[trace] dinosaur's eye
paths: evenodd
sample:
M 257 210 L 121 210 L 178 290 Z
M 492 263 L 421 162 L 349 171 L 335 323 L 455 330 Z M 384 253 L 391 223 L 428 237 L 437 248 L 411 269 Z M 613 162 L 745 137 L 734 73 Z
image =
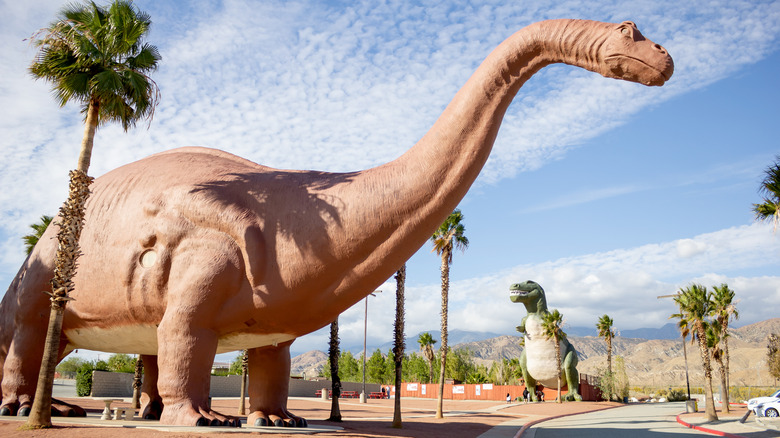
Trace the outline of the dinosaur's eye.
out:
M 629 35 L 630 32 L 629 29 L 624 27 L 624 28 L 621 29 L 622 34 L 625 35 Z

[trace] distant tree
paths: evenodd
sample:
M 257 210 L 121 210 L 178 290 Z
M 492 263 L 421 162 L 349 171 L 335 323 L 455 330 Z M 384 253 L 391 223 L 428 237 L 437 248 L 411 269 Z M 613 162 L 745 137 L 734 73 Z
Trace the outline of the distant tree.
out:
M 622 400 L 629 396 L 629 380 L 625 365 L 625 361 L 623 357 L 619 356 L 615 356 L 615 369 L 614 376 L 615 382 L 614 386 L 618 395 L 618 397 Z
M 158 88 L 147 74 L 155 70 L 161 57 L 155 46 L 143 42 L 151 24 L 150 16 L 139 10 L 129 0 L 116 0 L 108 7 L 97 6 L 94 2 L 65 4 L 53 23 L 33 36 L 32 41 L 39 51 L 28 69 L 31 74 L 50 83 L 55 97 L 62 107 L 72 100 L 78 102 L 85 117 L 85 128 L 76 169 L 70 172 L 70 187 L 68 199 L 60 210 L 58 241 L 54 276 L 52 280 L 51 309 L 39 380 L 27 425 L 32 428 L 51 428 L 51 396 L 65 306 L 74 287 L 72 279 L 75 274 L 79 249 L 78 243 L 85 214 L 85 206 L 92 178 L 88 176 L 95 134 L 98 126 L 106 122 L 118 121 L 126 131 L 140 120 L 151 118 L 159 96 Z
M 464 217 L 460 210 L 455 209 L 434 233 L 430 240 L 433 244 L 435 252 L 441 256 L 441 292 L 442 296 L 441 313 L 441 342 L 439 351 L 441 355 L 439 386 L 439 392 L 436 415 L 437 420 L 443 418 L 443 404 L 444 384 L 448 347 L 447 343 L 448 315 L 449 269 L 452 262 L 454 249 L 460 249 L 464 251 L 468 246 L 469 242 L 465 234 L 465 227 L 462 222 Z
M 609 400 L 615 389 L 609 387 L 609 383 L 613 383 L 612 356 L 612 343 L 613 339 L 616 335 L 615 331 L 612 329 L 613 321 L 608 315 L 604 314 L 598 321 L 596 325 L 598 331 L 598 335 L 604 339 L 607 345 L 607 374 L 603 377 L 607 378 L 604 382 L 608 384 L 604 388 L 608 390 L 607 395 Z
M 76 373 L 87 361 L 79 357 L 68 357 L 61 362 L 57 365 L 56 370 L 59 374 L 69 376 L 70 378 L 74 378 Z
M 729 413 L 729 404 L 730 370 L 729 366 L 730 359 L 728 343 L 729 333 L 729 324 L 732 319 L 739 319 L 739 314 L 736 308 L 736 302 L 734 301 L 735 293 L 725 282 L 718 286 L 714 287 L 711 295 L 712 305 L 712 315 L 719 331 L 717 337 L 722 347 L 718 346 L 719 364 L 723 361 L 722 372 L 725 381 L 722 385 L 722 389 L 723 413 Z
M 376 349 L 372 355 L 368 359 L 366 365 L 367 376 L 367 381 L 373 383 L 378 383 L 383 384 L 389 382 L 386 377 L 385 362 L 385 358 L 379 349 Z
M 774 333 L 767 336 L 767 364 L 770 375 L 776 379 L 780 379 L 780 336 Z
M 248 355 L 248 350 L 244 348 L 239 355 L 241 365 L 240 370 L 241 379 L 240 398 L 238 412 L 239 415 L 245 415 L 246 409 L 246 394 L 248 375 L 248 364 L 249 360 Z
M 331 376 L 332 386 L 331 390 L 332 394 L 330 415 L 327 421 L 340 422 L 342 421 L 339 404 L 339 400 L 341 392 L 341 380 L 339 376 L 339 363 L 340 355 L 339 346 L 340 342 L 339 337 L 338 317 L 330 324 L 329 357 L 329 371 Z
M 428 383 L 433 383 L 433 366 L 435 358 L 435 354 L 433 346 L 436 342 L 430 333 L 426 332 L 422 333 L 418 336 L 418 343 L 422 352 L 429 364 Z
M 710 358 L 710 350 L 707 345 L 707 339 L 706 332 L 708 323 L 706 317 L 712 313 L 712 301 L 706 287 L 698 284 L 693 284 L 680 290 L 674 299 L 679 308 L 680 312 L 672 315 L 671 318 L 680 318 L 679 326 L 684 337 L 692 333 L 692 341 L 698 341 L 700 353 L 705 379 L 705 413 L 708 421 L 717 421 L 718 418 L 714 408 L 714 400 L 712 386 L 712 370 Z
M 402 428 L 401 403 L 401 389 L 403 374 L 403 358 L 405 354 L 404 324 L 405 304 L 405 293 L 406 263 L 395 273 L 396 285 L 396 314 L 394 328 L 394 344 L 392 353 L 394 373 L 394 383 L 395 389 L 394 410 L 392 427 L 397 428 Z
M 562 371 L 561 366 L 561 357 L 560 344 L 561 340 L 566 338 L 566 335 L 562 328 L 563 322 L 563 317 L 557 309 L 553 309 L 553 310 L 543 315 L 542 320 L 542 327 L 545 337 L 554 341 L 555 344 L 557 372 L 557 396 L 556 401 L 562 404 L 561 389 L 561 375 Z
M 137 359 L 127 354 L 112 354 L 107 361 L 108 370 L 114 372 L 132 373 L 135 369 L 135 364 Z
M 449 354 L 450 358 L 447 363 L 447 377 L 451 378 L 457 381 L 463 382 L 467 380 L 468 375 L 476 370 L 473 359 L 473 355 L 469 350 L 462 348 L 457 348 L 459 349 L 450 350 Z
M 413 352 L 404 358 L 403 371 L 403 381 L 412 382 L 419 382 L 424 383 L 429 381 L 429 375 L 428 377 L 429 368 L 428 364 L 422 356 L 419 356 Z
M 724 360 L 725 356 L 725 352 L 723 348 L 723 343 L 724 339 L 722 337 L 723 333 L 719 320 L 713 320 L 707 324 L 706 329 L 707 345 L 710 350 L 710 354 L 713 360 L 718 364 L 722 390 L 721 394 L 723 407 L 722 408 L 722 413 L 729 413 L 728 398 L 728 394 L 727 390 L 728 386 L 726 369 Z
M 778 219 L 780 219 L 780 156 L 775 156 L 775 162 L 764 171 L 764 177 L 759 188 L 759 193 L 763 198 L 763 202 L 759 204 L 754 204 L 752 209 L 757 220 L 762 221 L 773 221 L 775 233 L 778 225 Z
M 30 254 L 37 243 L 50 224 L 53 218 L 53 216 L 43 215 L 38 223 L 32 224 L 29 227 L 33 229 L 33 233 L 23 236 L 23 241 L 25 242 L 26 254 Z

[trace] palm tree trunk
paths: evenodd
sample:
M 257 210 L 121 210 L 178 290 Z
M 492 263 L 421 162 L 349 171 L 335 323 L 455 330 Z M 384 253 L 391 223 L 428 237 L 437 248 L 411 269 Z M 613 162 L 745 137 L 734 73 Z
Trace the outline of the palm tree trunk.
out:
M 394 410 L 392 428 L 402 428 L 401 403 L 402 365 L 405 347 L 404 342 L 404 315 L 405 311 L 404 306 L 405 282 L 406 274 L 406 266 L 405 264 L 397 271 L 396 278 L 397 285 L 396 298 L 396 309 L 394 351 L 393 350 L 395 365 L 395 389 Z
M 338 316 L 330 325 L 329 360 L 331 374 L 332 388 L 332 399 L 330 416 L 326 421 L 341 422 L 342 418 L 340 411 L 339 403 L 341 383 L 339 375 L 339 366 L 338 362 L 340 354 L 339 349 L 338 320 Z
M 91 99 L 87 112 L 87 116 L 85 124 L 85 129 L 83 135 L 77 169 L 87 174 L 90 166 L 95 134 L 99 120 L 99 101 L 96 99 Z
M 444 385 L 446 364 L 447 348 L 447 326 L 448 304 L 449 274 L 449 255 L 451 251 L 449 248 L 442 251 L 441 277 L 442 285 L 441 323 L 441 344 L 440 349 L 441 353 L 441 357 L 438 400 L 437 409 L 435 418 L 439 419 L 443 418 L 443 405 Z
M 80 170 L 72 170 L 70 174 L 70 187 L 68 201 L 60 208 L 60 217 L 59 230 L 57 235 L 59 244 L 56 252 L 54 277 L 51 281 L 52 287 L 49 323 L 35 397 L 27 424 L 30 428 L 51 428 L 51 401 L 55 369 L 59 358 L 63 318 L 66 304 L 70 299 L 69 294 L 74 288 L 72 279 L 76 272 L 76 261 L 79 254 L 79 240 L 84 220 L 85 204 L 89 194 L 89 185 L 93 179 Z
M 561 375 L 562 371 L 561 362 L 560 339 L 555 338 L 556 346 L 557 374 L 557 400 L 556 398 L 557 403 L 562 403 L 561 392 Z M 572 391 L 571 387 L 568 391 Z
M 728 321 L 724 325 L 724 331 L 723 342 L 724 346 L 723 351 L 725 361 L 724 366 L 723 372 L 725 373 L 725 386 L 723 399 L 724 409 L 723 413 L 728 413 L 730 409 L 729 407 L 730 399 L 729 393 L 730 391 L 730 376 L 729 365 L 728 334 Z
M 241 359 L 242 381 L 241 379 L 240 399 L 238 413 L 240 415 L 245 415 L 246 409 L 246 391 L 248 372 L 248 351 L 243 349 Z
M 714 405 L 714 400 L 712 386 L 712 370 L 709 356 L 709 352 L 706 343 L 706 334 L 704 328 L 701 324 L 698 324 L 697 330 L 700 352 L 705 378 L 705 414 L 707 418 L 707 421 L 717 421 L 718 419 Z
M 717 363 L 718 361 L 721 384 L 722 413 L 727 414 L 731 411 L 728 404 L 727 385 L 727 376 L 725 370 L 725 365 L 722 359 L 716 359 Z
M 614 377 L 612 373 L 612 339 L 608 336 L 606 340 L 608 349 L 607 353 L 608 369 L 608 374 L 607 374 L 609 381 L 608 387 L 609 389 L 609 393 L 607 399 L 612 401 L 612 393 L 615 392 Z
M 142 383 L 143 369 L 143 362 L 140 355 L 138 355 L 134 371 L 133 385 L 133 396 L 131 408 L 136 409 L 140 409 L 140 400 Z

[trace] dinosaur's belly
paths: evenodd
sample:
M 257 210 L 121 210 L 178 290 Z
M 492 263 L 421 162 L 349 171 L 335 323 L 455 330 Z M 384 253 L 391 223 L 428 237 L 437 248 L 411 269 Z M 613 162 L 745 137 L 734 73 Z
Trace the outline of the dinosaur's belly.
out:
M 78 348 L 106 352 L 157 355 L 158 347 L 157 325 L 137 325 L 135 326 L 121 326 L 105 328 L 87 327 L 65 330 L 70 350 Z M 295 339 L 294 335 L 279 333 L 265 334 L 233 333 L 219 338 L 216 353 L 223 353 L 238 350 L 274 345 Z
M 525 340 L 526 362 L 527 369 L 530 375 L 539 383 L 547 387 L 553 388 L 557 387 L 557 370 L 556 343 L 552 340 L 545 337 L 541 324 L 541 319 L 535 315 L 529 315 L 525 324 L 526 331 Z M 557 348 L 561 348 L 562 354 L 566 349 L 560 342 Z M 565 386 L 565 379 L 560 383 Z

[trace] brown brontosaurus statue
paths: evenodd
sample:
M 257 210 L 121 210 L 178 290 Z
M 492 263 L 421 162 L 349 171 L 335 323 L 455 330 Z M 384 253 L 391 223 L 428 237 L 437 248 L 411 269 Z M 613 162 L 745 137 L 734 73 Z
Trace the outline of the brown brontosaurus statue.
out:
M 146 368 L 143 398 L 146 415 L 174 425 L 238 424 L 237 419 L 214 412 L 208 405 L 210 367 L 215 353 L 249 348 L 249 425 L 280 424 L 306 425 L 304 420 L 287 412 L 290 343 L 296 338 L 323 327 L 386 280 L 421 247 L 464 196 L 486 162 L 506 109 L 524 82 L 543 67 L 556 62 L 574 65 L 611 77 L 660 87 L 673 73 L 673 61 L 663 47 L 644 38 L 632 22 L 614 24 L 577 20 L 553 20 L 532 24 L 513 35 L 490 54 L 455 97 L 429 131 L 413 148 L 393 162 L 363 171 L 344 173 L 276 170 L 220 151 L 202 148 L 186 148 L 160 153 L 111 171 L 94 181 L 81 239 L 82 251 L 73 294 L 64 317 L 60 358 L 77 348 L 142 355 Z M 43 350 L 49 309 L 48 295 L 56 242 L 52 225 L 23 264 L 0 304 L 0 361 L 3 365 L 1 415 L 27 414 L 33 398 Z M 58 403 L 54 409 L 72 409 Z

